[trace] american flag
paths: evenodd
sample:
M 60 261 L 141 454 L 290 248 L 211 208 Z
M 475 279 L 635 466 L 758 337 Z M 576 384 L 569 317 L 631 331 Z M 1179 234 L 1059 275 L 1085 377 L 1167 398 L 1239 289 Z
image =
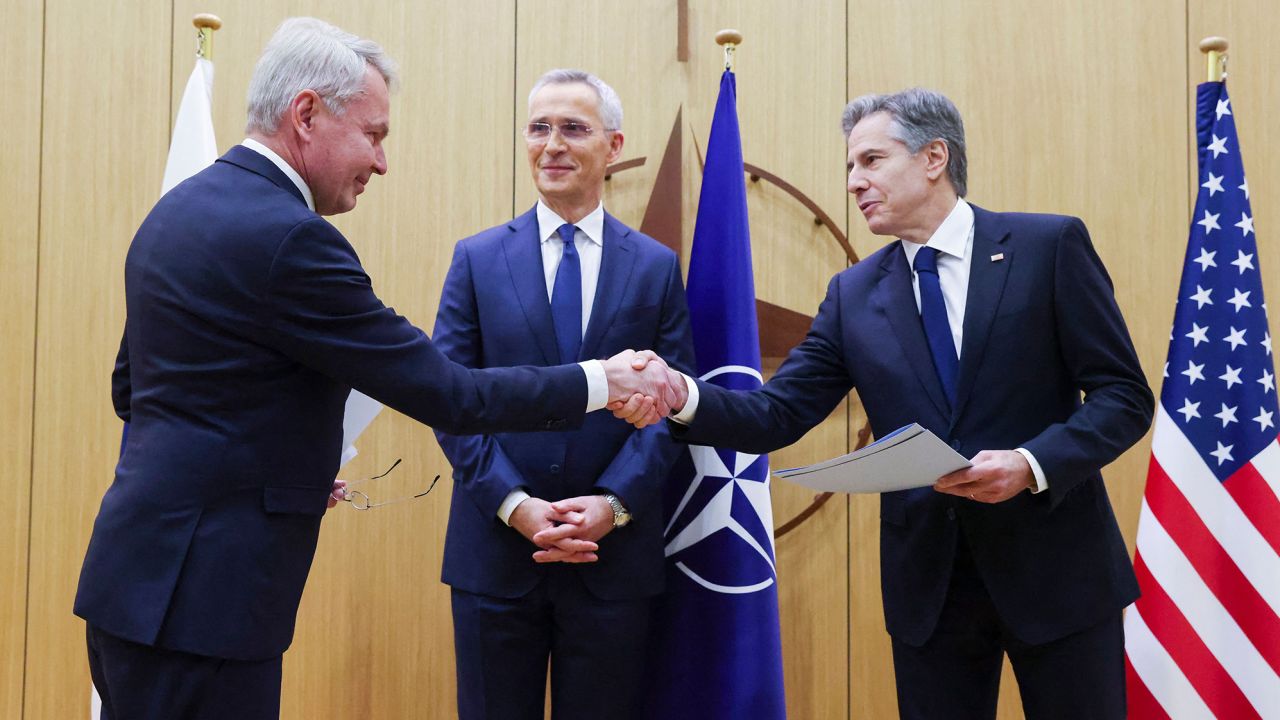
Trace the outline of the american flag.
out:
M 1197 126 L 1200 186 L 1191 225 L 1156 421 L 1150 467 L 1139 521 L 1135 564 L 1143 596 L 1125 613 L 1129 718 L 1280 718 L 1280 450 L 1275 376 L 1253 220 L 1231 105 L 1224 82 L 1209 82 L 1197 88 Z

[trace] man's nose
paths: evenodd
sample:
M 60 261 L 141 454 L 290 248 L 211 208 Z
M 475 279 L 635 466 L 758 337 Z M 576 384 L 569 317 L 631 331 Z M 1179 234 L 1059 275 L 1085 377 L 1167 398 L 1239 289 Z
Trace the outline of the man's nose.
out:
M 380 175 L 385 175 L 388 169 L 387 159 L 383 148 L 380 144 L 376 150 L 375 161 L 373 167 L 374 172 Z

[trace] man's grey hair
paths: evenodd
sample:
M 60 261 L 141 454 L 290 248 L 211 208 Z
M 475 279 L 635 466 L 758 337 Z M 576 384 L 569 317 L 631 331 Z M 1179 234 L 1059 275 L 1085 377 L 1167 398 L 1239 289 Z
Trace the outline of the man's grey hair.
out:
M 599 111 L 606 131 L 618 131 L 622 129 L 623 111 L 621 102 L 615 91 L 598 77 L 586 71 L 575 69 L 553 69 L 542 75 L 534 84 L 529 94 L 529 104 L 531 105 L 534 97 L 539 90 L 548 85 L 581 83 L 590 86 L 596 93 L 599 99 Z
M 332 113 L 342 115 L 348 103 L 363 94 L 366 67 L 371 65 L 380 73 L 391 91 L 397 83 L 397 65 L 376 42 L 357 37 L 321 20 L 305 17 L 285 19 L 268 43 L 258 61 L 249 85 L 247 103 L 247 132 L 275 133 L 294 96 L 307 89 L 315 91 Z
M 918 88 L 913 88 L 890 94 L 870 94 L 856 98 L 845 107 L 842 118 L 842 127 L 846 140 L 855 126 L 867 116 L 880 112 L 887 112 L 892 119 L 890 134 L 905 145 L 910 153 L 915 154 L 932 141 L 942 139 L 949 151 L 947 175 L 957 195 L 963 198 L 967 192 L 967 160 L 963 122 L 960 113 L 952 101 L 939 92 Z

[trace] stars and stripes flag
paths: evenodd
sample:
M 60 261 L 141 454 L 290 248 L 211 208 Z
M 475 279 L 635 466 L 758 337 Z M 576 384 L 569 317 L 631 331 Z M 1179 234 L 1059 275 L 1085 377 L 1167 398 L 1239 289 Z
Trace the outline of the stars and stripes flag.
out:
M 665 720 L 782 720 L 786 717 L 768 463 L 768 457 L 692 445 L 672 470 L 665 495 L 667 582 L 656 608 L 644 717 Z M 751 390 L 762 385 L 761 364 L 742 151 L 736 111 L 736 84 L 732 71 L 723 73 L 709 140 L 688 273 L 688 302 L 698 373 L 702 380 L 732 389 Z
M 1280 452 L 1275 374 L 1253 220 L 1232 109 L 1224 82 L 1208 82 L 1198 87 L 1197 124 L 1200 187 L 1192 221 L 1155 426 L 1152 454 L 1138 528 L 1135 564 L 1142 595 L 1124 617 L 1130 718 L 1280 718 Z

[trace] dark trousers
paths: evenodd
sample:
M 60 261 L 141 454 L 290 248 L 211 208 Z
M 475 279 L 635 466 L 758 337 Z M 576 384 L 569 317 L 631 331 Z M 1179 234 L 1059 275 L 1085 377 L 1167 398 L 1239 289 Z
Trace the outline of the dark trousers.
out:
M 543 720 L 549 660 L 551 676 L 551 715 L 554 720 L 621 720 L 632 717 L 638 706 L 645 661 L 651 600 L 600 600 L 589 592 L 572 566 L 552 566 L 541 583 L 527 595 L 511 600 L 452 590 L 459 720 Z
M 1008 653 L 1027 720 L 1125 720 L 1124 640 L 1121 613 L 1098 625 L 1042 645 L 1029 645 L 1014 638 L 1001 623 L 962 537 L 948 594 L 936 631 L 923 646 L 913 647 L 893 639 L 893 652 L 900 717 L 906 720 L 993 720 L 996 715 L 1003 654 Z
M 87 629 L 88 656 L 92 680 L 102 699 L 102 720 L 279 720 L 282 657 L 252 662 L 202 656 L 135 643 L 109 634 L 89 625 Z

